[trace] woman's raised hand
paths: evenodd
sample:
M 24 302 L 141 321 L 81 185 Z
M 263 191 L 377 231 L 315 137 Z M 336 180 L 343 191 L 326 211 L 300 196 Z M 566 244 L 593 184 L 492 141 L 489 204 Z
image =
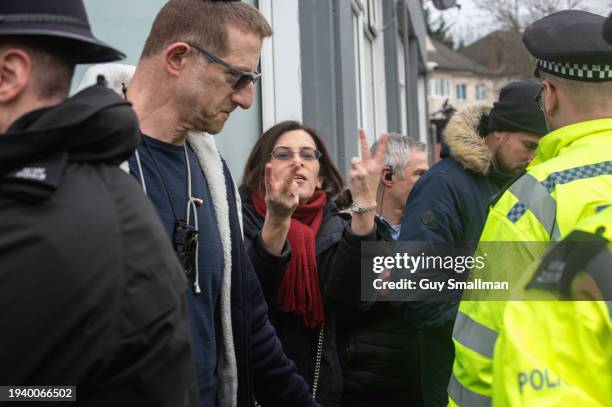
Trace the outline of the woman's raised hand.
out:
M 272 166 L 268 163 L 265 167 L 265 199 L 267 207 L 267 217 L 277 222 L 289 219 L 299 204 L 298 185 L 294 179 L 297 172 L 300 168 L 299 164 L 292 162 L 292 164 L 284 169 L 278 178 L 272 174 Z

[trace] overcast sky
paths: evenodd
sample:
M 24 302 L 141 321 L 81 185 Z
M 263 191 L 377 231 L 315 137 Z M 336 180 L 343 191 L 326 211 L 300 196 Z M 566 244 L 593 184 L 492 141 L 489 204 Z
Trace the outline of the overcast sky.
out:
M 492 31 L 497 28 L 491 25 L 487 20 L 487 16 L 475 8 L 473 0 L 456 0 L 461 6 L 460 10 L 455 8 L 443 11 L 442 14 L 448 22 L 453 24 L 452 33 L 456 40 L 462 40 L 467 44 L 472 42 Z M 612 12 L 612 0 L 583 0 L 584 8 L 592 12 L 606 16 Z M 431 9 L 433 8 L 430 2 L 425 2 L 426 6 Z M 434 15 L 439 14 L 434 11 Z

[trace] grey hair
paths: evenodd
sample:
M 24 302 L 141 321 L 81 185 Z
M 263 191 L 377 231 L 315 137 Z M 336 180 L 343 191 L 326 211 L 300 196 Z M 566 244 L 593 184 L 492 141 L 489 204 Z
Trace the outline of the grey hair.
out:
M 413 148 L 424 152 L 426 149 L 426 145 L 414 137 L 395 133 L 390 133 L 386 153 L 384 159 L 384 165 L 389 166 L 395 175 L 401 179 L 403 176 L 405 167 L 411 159 L 411 155 Z M 377 140 L 371 147 L 371 153 L 374 154 L 378 148 L 379 140 Z

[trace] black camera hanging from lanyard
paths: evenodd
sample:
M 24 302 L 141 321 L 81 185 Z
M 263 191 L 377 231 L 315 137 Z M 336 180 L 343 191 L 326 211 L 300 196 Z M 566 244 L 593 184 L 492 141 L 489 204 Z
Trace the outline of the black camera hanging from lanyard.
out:
M 175 221 L 174 229 L 172 239 L 174 249 L 185 273 L 188 279 L 193 282 L 194 294 L 200 294 L 201 290 L 199 284 L 198 261 L 198 237 L 199 235 L 196 202 L 192 196 L 190 164 L 186 144 L 184 146 L 187 175 L 187 190 L 185 219 L 179 219 L 167 187 L 164 175 L 158 166 L 152 151 L 143 135 L 143 141 L 158 173 L 162 182 L 163 188 L 169 200 Z M 140 176 L 141 184 L 145 193 L 147 193 L 142 167 L 138 150 L 135 150 L 135 156 Z M 190 223 L 190 218 L 193 210 L 194 227 Z
M 182 220 L 176 220 L 173 236 L 173 245 L 178 258 L 183 267 L 186 276 L 190 279 L 194 278 L 198 241 L 198 231 L 195 227 L 188 224 Z

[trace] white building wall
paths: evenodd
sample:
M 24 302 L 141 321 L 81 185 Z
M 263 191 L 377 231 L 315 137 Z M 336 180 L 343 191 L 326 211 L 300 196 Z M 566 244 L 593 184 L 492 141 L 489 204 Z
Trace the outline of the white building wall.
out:
M 433 114 L 439 110 L 447 99 L 451 105 L 457 109 L 468 106 L 493 103 L 497 98 L 499 90 L 499 84 L 496 80 L 484 77 L 479 77 L 466 72 L 457 72 L 433 71 L 428 77 L 427 99 L 429 114 Z M 445 79 L 450 81 L 450 95 L 437 95 L 435 91 L 435 84 L 437 79 Z M 467 92 L 465 100 L 457 98 L 457 85 L 465 83 Z M 486 89 L 486 98 L 478 100 L 476 97 L 476 86 L 482 84 Z
M 418 82 L 418 108 L 419 130 L 419 136 L 420 141 L 427 144 L 429 142 L 429 138 L 427 137 L 429 129 L 428 130 L 429 124 L 427 102 L 427 91 L 426 86 L 427 82 L 424 76 L 420 75 Z
M 299 8 L 298 0 L 285 0 L 281 1 L 265 0 L 259 0 L 259 6 L 260 10 L 270 23 L 274 32 L 273 36 L 265 40 L 262 52 L 262 117 L 264 130 L 283 120 L 293 120 L 302 121 L 302 91 L 300 41 Z

